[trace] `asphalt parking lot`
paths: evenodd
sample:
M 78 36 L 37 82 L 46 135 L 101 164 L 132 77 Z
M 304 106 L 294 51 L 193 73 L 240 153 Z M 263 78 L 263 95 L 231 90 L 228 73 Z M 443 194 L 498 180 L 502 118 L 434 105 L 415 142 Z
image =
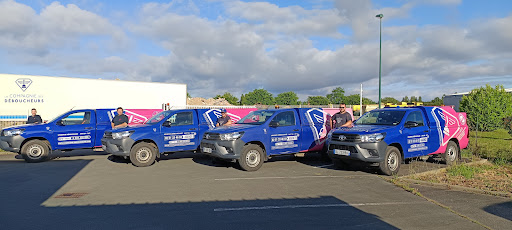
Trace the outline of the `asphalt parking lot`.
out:
M 174 154 L 150 167 L 137 168 L 128 163 L 113 161 L 106 154 L 83 151 L 74 153 L 73 157 L 61 157 L 48 162 L 29 164 L 10 155 L 0 155 L 0 226 L 4 229 L 207 229 L 453 229 L 485 229 L 482 225 L 440 206 L 408 192 L 387 182 L 370 169 L 336 170 L 328 163 L 315 156 L 295 157 L 291 156 L 281 157 L 265 163 L 259 171 L 247 172 L 234 168 L 234 164 L 213 164 L 208 157 L 190 152 Z M 510 199 L 492 197 L 492 204 L 500 208 L 500 213 L 492 213 L 496 209 L 481 210 L 495 226 L 490 226 L 497 229 L 511 225 L 511 217 L 503 214 L 511 210 Z M 431 162 L 413 162 L 402 166 L 402 173 L 406 174 L 445 166 Z M 436 196 L 438 191 L 429 191 Z

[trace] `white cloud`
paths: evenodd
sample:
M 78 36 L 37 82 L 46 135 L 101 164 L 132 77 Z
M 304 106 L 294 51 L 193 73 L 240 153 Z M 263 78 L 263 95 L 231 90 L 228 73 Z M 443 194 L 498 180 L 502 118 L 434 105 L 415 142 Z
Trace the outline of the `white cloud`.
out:
M 41 66 L 83 76 L 96 76 L 149 81 L 186 83 L 192 96 L 210 97 L 227 91 L 238 96 L 258 88 L 265 88 L 276 95 L 281 92 L 296 91 L 303 101 L 307 96 L 325 95 L 339 85 L 349 94 L 359 93 L 359 84 L 364 83 L 364 95 L 376 100 L 378 96 L 378 68 L 379 54 L 377 13 L 383 13 L 386 20 L 399 20 L 407 19 L 411 10 L 424 4 L 457 5 L 461 1 L 419 1 L 407 2 L 400 6 L 377 9 L 370 0 L 358 1 L 336 1 L 333 9 L 306 9 L 300 6 L 280 7 L 271 3 L 228 1 L 224 3 L 226 13 L 214 19 L 201 16 L 201 8 L 192 1 L 177 0 L 166 4 L 148 3 L 141 6 L 138 15 L 123 27 L 115 26 L 112 19 L 98 15 L 72 4 L 65 5 L 55 2 L 45 7 L 38 13 L 29 6 L 11 1 L 0 1 L 0 46 L 9 52 L 9 61 L 30 65 Z M 479 86 L 478 82 L 512 84 L 510 76 L 512 69 L 512 31 L 504 29 L 512 26 L 512 16 L 502 18 L 482 19 L 467 26 L 443 25 L 410 26 L 406 22 L 400 26 L 386 25 L 384 30 L 382 70 L 383 97 L 392 96 L 400 99 L 404 96 L 422 96 L 424 100 L 455 91 L 466 91 Z M 144 46 L 132 48 L 124 52 L 108 48 L 101 40 L 127 47 L 128 41 L 142 39 L 154 42 L 156 48 L 166 55 L 154 56 L 147 54 Z M 316 47 L 312 38 L 339 40 L 340 44 L 331 50 L 323 50 Z M 350 29 L 351 33 L 344 34 L 340 32 Z M 114 15 L 124 15 L 118 11 Z

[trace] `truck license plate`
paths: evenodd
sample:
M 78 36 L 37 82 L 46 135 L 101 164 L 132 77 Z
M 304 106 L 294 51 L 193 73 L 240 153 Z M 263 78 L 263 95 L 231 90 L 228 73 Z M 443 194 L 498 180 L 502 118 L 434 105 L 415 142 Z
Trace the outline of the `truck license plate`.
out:
M 212 149 L 207 147 L 203 147 L 203 152 L 206 153 L 212 153 Z
M 350 151 L 346 150 L 335 149 L 334 152 L 334 154 L 339 155 L 349 156 L 350 155 Z

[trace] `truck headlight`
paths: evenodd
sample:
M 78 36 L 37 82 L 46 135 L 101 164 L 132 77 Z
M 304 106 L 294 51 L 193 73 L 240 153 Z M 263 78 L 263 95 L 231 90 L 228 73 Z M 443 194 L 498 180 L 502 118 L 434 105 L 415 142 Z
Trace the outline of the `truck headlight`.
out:
M 243 132 L 232 132 L 234 133 L 230 133 L 220 134 L 220 139 L 224 141 L 230 141 L 238 139 L 245 133 Z
M 26 130 L 24 129 L 15 129 L 11 130 L 5 130 L 4 133 L 5 136 L 13 136 L 20 135 Z
M 134 131 L 125 131 L 121 132 L 118 132 L 112 133 L 112 138 L 115 139 L 121 139 L 129 137 Z
M 386 133 L 376 133 L 374 134 L 361 135 L 360 138 L 361 136 L 361 142 L 377 142 L 382 141 L 385 137 Z

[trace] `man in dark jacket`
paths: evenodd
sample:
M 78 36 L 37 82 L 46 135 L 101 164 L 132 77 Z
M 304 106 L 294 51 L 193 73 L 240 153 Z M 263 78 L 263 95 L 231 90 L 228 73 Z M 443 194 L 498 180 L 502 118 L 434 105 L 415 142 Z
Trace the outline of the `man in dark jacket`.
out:
M 231 119 L 227 114 L 227 113 L 226 109 L 221 109 L 221 117 L 218 118 L 216 125 L 216 127 L 223 126 L 228 126 L 232 124 Z
M 42 123 L 42 117 L 41 119 L 40 115 L 37 115 L 37 111 L 34 107 L 31 111 L 31 113 L 32 115 L 28 117 L 28 119 L 26 123 L 27 124 L 38 124 Z
M 331 126 L 332 128 L 345 127 L 351 127 L 353 124 L 352 119 L 352 115 L 351 117 L 350 113 L 346 112 L 346 106 L 343 102 L 339 107 L 340 111 L 332 116 L 331 121 Z
M 129 121 L 128 116 L 127 116 L 123 113 L 123 109 L 122 107 L 118 107 L 117 110 L 117 114 L 113 119 L 111 124 L 112 128 L 120 128 L 128 126 Z

